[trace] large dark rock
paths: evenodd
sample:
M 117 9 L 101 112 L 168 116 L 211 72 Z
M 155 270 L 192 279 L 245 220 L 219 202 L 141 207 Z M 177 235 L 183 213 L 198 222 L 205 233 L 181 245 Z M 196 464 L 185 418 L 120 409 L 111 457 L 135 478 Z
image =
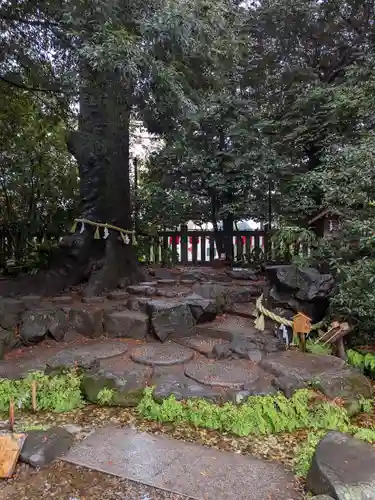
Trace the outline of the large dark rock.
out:
M 305 354 L 295 351 L 287 351 L 269 355 L 260 362 L 260 366 L 265 370 L 277 377 L 277 383 L 282 384 L 281 389 L 290 391 L 299 388 L 300 383 L 308 384 L 319 390 L 328 397 L 332 399 L 337 398 L 342 398 L 350 414 L 356 413 L 360 408 L 360 400 L 363 398 L 371 398 L 372 394 L 371 384 L 363 375 L 356 370 L 348 367 L 343 360 L 332 356 L 322 355 Z
M 4 354 L 5 354 L 11 350 L 11 349 L 19 347 L 22 345 L 22 341 L 20 339 L 15 333 L 14 331 L 6 330 L 0 327 L 0 359 L 3 359 Z
M 145 313 L 134 311 L 124 310 L 126 311 L 119 311 L 113 312 L 104 315 L 104 330 L 110 337 L 123 337 L 132 338 L 138 340 L 142 340 L 146 338 L 149 330 L 149 317 Z
M 336 500 L 375 500 L 375 450 L 371 445 L 345 434 L 337 432 L 330 432 L 318 443 L 307 478 L 307 489 L 316 494 L 326 494 L 331 496 Z
M 35 343 L 41 341 L 48 335 L 54 338 L 56 341 L 60 341 L 64 339 L 67 329 L 68 324 L 66 314 L 60 309 L 50 309 L 52 310 L 28 311 L 22 316 L 22 322 L 20 330 L 20 336 L 24 343 Z
M 217 308 L 215 299 L 210 298 L 206 299 L 194 293 L 181 300 L 188 305 L 192 314 L 195 319 L 197 323 L 200 323 L 212 321 L 216 318 L 217 312 Z
M 338 398 L 342 399 L 346 408 L 350 415 L 353 415 L 357 413 L 361 410 L 361 398 L 371 399 L 373 393 L 371 384 L 367 378 L 361 373 L 355 369 L 351 368 L 347 368 L 336 373 L 332 373 L 325 375 L 315 377 L 311 383 L 313 387 L 319 390 L 329 398 Z
M 231 287 L 227 289 L 227 295 L 230 299 L 227 304 L 237 303 L 241 303 L 241 304 L 245 303 L 254 302 L 254 299 L 258 298 L 263 292 L 263 286 L 257 285 L 251 285 L 253 286 L 242 287 L 244 286 L 238 287 Z
M 86 337 L 91 338 L 96 338 L 100 337 L 103 333 L 103 311 L 100 309 L 96 309 L 94 310 L 88 307 L 89 308 L 83 307 L 74 307 L 69 310 L 69 325 L 71 329 L 77 332 Z
M 188 304 L 176 301 L 153 300 L 148 303 L 151 319 L 151 330 L 162 342 L 168 339 L 187 336 L 191 336 L 195 321 Z
M 220 391 L 198 383 L 182 374 L 178 375 L 164 374 L 152 381 L 152 385 L 155 385 L 155 389 L 153 395 L 156 401 L 160 402 L 172 395 L 178 400 L 186 400 L 192 398 L 200 398 L 215 402 L 220 402 L 222 398 L 222 394 Z
M 20 323 L 22 315 L 26 309 L 25 304 L 20 300 L 15 299 L 11 298 L 0 298 L 0 325 L 3 329 L 7 330 L 11 330 L 18 326 Z
M 257 281 L 259 278 L 258 273 L 256 270 L 248 269 L 233 269 L 231 270 L 227 270 L 226 273 L 230 278 L 237 280 L 248 280 Z
M 302 312 L 310 316 L 314 322 L 322 319 L 326 312 L 328 305 L 328 300 L 334 290 L 335 285 L 334 278 L 329 274 L 321 274 L 315 269 L 311 268 L 299 269 L 293 265 L 287 266 L 269 266 L 265 267 L 265 272 L 271 286 L 269 294 L 273 304 L 292 309 L 296 312 Z
M 20 457 L 22 461 L 34 467 L 40 468 L 46 466 L 55 460 L 66 454 L 73 443 L 73 435 L 63 428 L 55 427 L 45 430 L 32 430 L 27 433 L 27 437 L 23 446 Z
M 192 288 L 192 292 L 206 299 L 212 299 L 216 302 L 217 312 L 223 311 L 228 304 L 234 302 L 231 295 L 228 291 L 228 287 L 224 285 L 215 283 L 208 283 L 195 283 Z
M 126 407 L 132 407 L 137 405 L 142 397 L 144 388 L 147 386 L 152 373 L 152 367 L 135 363 L 124 357 L 117 356 L 113 358 L 105 360 L 100 360 L 98 365 L 87 371 L 84 375 L 82 381 L 82 389 L 86 399 L 92 403 L 108 404 Z M 110 402 L 102 397 L 107 393 L 111 395 Z

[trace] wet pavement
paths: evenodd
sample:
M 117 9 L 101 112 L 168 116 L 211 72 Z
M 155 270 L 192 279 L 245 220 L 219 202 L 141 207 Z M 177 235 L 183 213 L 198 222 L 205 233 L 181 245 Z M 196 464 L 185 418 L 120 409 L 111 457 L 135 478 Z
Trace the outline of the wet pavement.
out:
M 199 500 L 226 500 L 237 498 L 244 500 L 296 500 L 301 498 L 297 492 L 293 474 L 282 465 L 236 454 L 218 451 L 195 444 L 187 443 L 163 437 L 138 432 L 132 429 L 109 426 L 97 431 L 82 442 L 76 444 L 64 458 L 65 461 L 112 475 Z

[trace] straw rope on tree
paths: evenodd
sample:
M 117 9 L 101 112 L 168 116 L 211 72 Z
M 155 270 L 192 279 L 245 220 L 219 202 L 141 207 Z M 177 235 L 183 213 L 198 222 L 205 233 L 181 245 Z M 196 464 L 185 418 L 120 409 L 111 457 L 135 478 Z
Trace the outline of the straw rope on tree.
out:
M 137 244 L 136 235 L 135 230 L 127 230 L 111 224 L 92 221 L 87 219 L 79 218 L 74 220 L 71 230 L 72 233 L 76 232 L 78 224 L 81 224 L 80 233 L 84 232 L 86 224 L 95 227 L 94 239 L 101 239 L 100 228 L 104 229 L 102 237 L 103 239 L 107 239 L 109 235 L 109 230 L 118 231 L 124 244 L 128 244 L 131 242 L 133 246 Z

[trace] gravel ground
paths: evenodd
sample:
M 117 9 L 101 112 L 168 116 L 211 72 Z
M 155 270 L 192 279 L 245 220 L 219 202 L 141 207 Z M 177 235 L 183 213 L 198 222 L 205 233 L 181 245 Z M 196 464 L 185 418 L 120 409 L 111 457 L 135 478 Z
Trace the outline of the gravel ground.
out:
M 189 500 L 187 497 L 168 492 L 123 479 L 56 461 L 52 466 L 42 470 L 36 471 L 25 465 L 20 465 L 14 478 L 0 483 L 0 500 L 100 500 Z

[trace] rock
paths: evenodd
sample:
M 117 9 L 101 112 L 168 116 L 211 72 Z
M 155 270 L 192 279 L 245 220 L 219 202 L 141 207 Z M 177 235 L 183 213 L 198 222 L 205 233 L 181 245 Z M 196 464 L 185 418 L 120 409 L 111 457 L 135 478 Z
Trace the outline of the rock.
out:
M 129 293 L 123 290 L 117 290 L 110 292 L 107 297 L 111 300 L 127 300 L 129 297 Z
M 63 428 L 57 427 L 53 427 L 45 431 L 43 430 L 33 430 L 29 431 L 21 452 L 20 459 L 31 466 L 40 468 L 48 465 L 56 459 L 60 458 L 68 452 L 73 442 L 73 435 Z
M 106 343 L 93 344 L 85 346 L 75 347 L 65 349 L 46 360 L 46 372 L 49 373 L 63 369 L 69 369 L 77 367 L 83 369 L 89 369 L 100 364 L 100 360 L 127 353 L 128 347 L 126 344 L 119 341 L 113 341 Z
M 41 341 L 48 335 L 52 336 L 56 341 L 60 341 L 64 339 L 67 329 L 68 324 L 66 316 L 61 309 L 53 309 L 55 310 L 35 311 L 27 311 L 22 317 L 22 322 L 20 330 L 20 336 L 24 343 L 35 343 Z
M 15 333 L 14 331 L 5 330 L 0 327 L 0 343 L 3 354 L 3 356 L 12 349 L 19 347 L 22 345 L 22 341 L 20 339 Z M 4 359 L 0 355 L 0 359 Z
M 71 296 L 65 295 L 67 296 L 57 296 L 52 298 L 51 301 L 56 304 L 69 304 L 73 302 L 73 297 Z
M 254 299 L 258 298 L 263 292 L 263 286 L 254 286 L 248 287 L 241 287 L 239 288 L 233 287 L 230 292 L 231 294 L 231 301 L 238 303 L 247 303 L 254 302 Z
M 126 306 L 129 310 L 134 311 L 140 311 L 146 313 L 148 313 L 148 305 L 149 301 L 150 300 L 145 297 L 130 297 L 127 302 Z
M 194 356 L 194 351 L 184 346 L 169 342 L 164 344 L 156 343 L 149 343 L 142 346 L 136 347 L 131 351 L 130 356 L 133 361 L 141 364 L 153 366 L 170 366 L 183 364 L 191 360 Z
M 182 299 L 189 307 L 193 316 L 198 324 L 200 323 L 212 321 L 216 318 L 217 308 L 215 299 L 206 299 L 194 293 Z
M 250 352 L 255 350 L 263 352 L 268 354 L 277 352 L 283 349 L 283 346 L 277 338 L 267 331 L 261 332 L 257 330 L 249 331 L 247 337 L 238 337 L 233 339 L 231 343 L 230 347 L 235 354 L 242 358 L 246 359 L 250 359 L 249 351 Z
M 213 386 L 236 389 L 244 389 L 244 384 L 252 384 L 260 378 L 262 371 L 256 365 L 240 360 L 224 360 L 218 361 L 199 360 L 191 362 L 185 366 L 185 375 L 204 385 Z
M 336 357 L 325 355 L 318 355 L 302 353 L 298 351 L 290 350 L 269 355 L 261 361 L 260 366 L 265 370 L 277 377 L 284 376 L 294 377 L 309 383 L 318 377 L 325 377 L 330 374 L 341 372 L 346 366 L 344 361 Z
M 227 270 L 226 273 L 230 278 L 237 280 L 248 280 L 257 281 L 259 278 L 257 271 L 249 269 L 243 269 L 237 270 L 233 269 L 231 270 Z
M 108 314 L 104 314 L 104 330 L 110 337 L 124 337 L 142 340 L 146 338 L 149 330 L 149 318 L 147 314 L 135 311 L 124 310 L 125 311 L 112 312 Z
M 105 299 L 105 297 L 103 296 L 95 296 L 91 297 L 90 296 L 86 297 L 82 297 L 81 300 L 83 303 L 88 304 L 93 304 L 104 303 Z
M 270 295 L 274 304 L 284 307 L 291 308 L 296 312 L 303 312 L 311 317 L 314 322 L 321 320 L 324 316 L 329 304 L 328 301 L 334 290 L 335 283 L 332 275 L 326 274 L 321 274 L 316 269 L 310 268 L 300 269 L 293 265 L 287 266 L 269 266 L 265 267 L 265 272 L 270 282 L 271 286 Z
M 131 294 L 138 295 L 151 296 L 155 294 L 156 290 L 155 287 L 138 285 L 128 286 L 127 291 Z
M 229 343 L 224 343 L 220 344 L 215 344 L 213 348 L 212 349 L 211 357 L 218 360 L 224 359 L 228 359 L 232 358 L 233 353 L 229 346 Z
M 103 333 L 103 313 L 102 309 L 93 310 L 89 308 L 81 307 L 76 307 L 69 310 L 69 323 L 70 329 L 74 330 L 82 335 L 86 337 L 92 338 L 96 338 L 100 337 Z
M 142 397 L 144 388 L 148 385 L 148 382 L 152 374 L 152 367 L 134 363 L 127 358 L 121 356 L 117 356 L 107 360 L 101 360 L 98 366 L 91 369 L 84 374 L 82 382 L 82 389 L 87 400 L 94 403 L 109 404 L 117 406 L 130 407 L 136 406 Z M 110 394 L 110 401 L 102 399 L 106 392 Z
M 196 281 L 197 280 L 181 279 L 180 281 L 181 285 L 190 286 L 192 286 Z
M 35 308 L 40 308 L 42 300 L 42 296 L 32 295 L 27 295 L 29 296 L 24 296 L 20 299 L 23 303 L 26 309 Z
M 177 281 L 174 279 L 158 279 L 157 283 L 161 285 L 167 285 L 172 286 L 176 285 Z
M 163 343 L 167 338 L 191 336 L 195 321 L 189 307 L 186 303 L 177 302 L 169 302 L 161 300 L 153 300 L 148 303 L 151 317 L 151 330 Z
M 250 303 L 232 303 L 234 304 L 230 304 L 225 308 L 225 312 L 229 314 L 252 319 L 256 317 L 257 316 L 257 312 L 256 307 L 253 303 L 249 304 Z
M 249 384 L 244 384 L 243 389 L 239 391 L 233 390 L 229 390 L 227 393 L 227 400 L 235 404 L 240 404 L 246 402 L 249 397 L 254 396 L 262 396 L 273 395 L 278 392 L 272 383 L 272 378 L 264 374 L 257 380 Z
M 177 400 L 185 400 L 193 398 L 200 398 L 219 403 L 223 397 L 219 390 L 212 389 L 209 387 L 202 385 L 183 375 L 170 375 L 166 374 L 156 378 L 151 384 L 156 386 L 153 395 L 153 396 L 156 401 L 161 402 L 173 394 Z
M 375 450 L 371 445 L 348 435 L 338 432 L 330 432 L 318 443 L 307 478 L 307 489 L 318 495 L 329 495 L 338 500 L 375 500 Z
M 309 500 L 334 500 L 331 496 L 327 495 L 317 495 L 319 496 L 310 497 Z
M 229 342 L 222 339 L 217 339 L 210 337 L 199 335 L 195 335 L 191 337 L 187 337 L 180 339 L 176 339 L 175 342 L 190 348 L 204 355 L 208 356 L 212 354 L 213 347 L 218 344 L 229 344 Z
M 0 298 L 0 325 L 3 329 L 7 330 L 11 330 L 20 324 L 22 314 L 23 314 L 26 309 L 25 304 L 20 300 L 15 299 L 11 298 Z
M 297 390 L 307 388 L 308 384 L 302 380 L 292 376 L 282 376 L 274 379 L 273 384 L 277 390 L 281 390 L 287 398 L 291 398 Z
M 347 410 L 350 415 L 353 415 L 359 412 L 361 408 L 361 398 L 371 399 L 373 394 L 371 383 L 365 376 L 355 369 L 347 368 L 336 373 L 332 373 L 315 377 L 312 381 L 311 384 L 314 388 L 320 390 L 323 394 L 332 399 L 337 398 L 342 399 Z
M 222 311 L 228 304 L 232 302 L 227 290 L 228 287 L 220 284 L 214 283 L 195 283 L 192 288 L 193 293 L 202 297 L 205 299 L 211 299 L 215 300 L 218 313 Z
M 174 277 L 174 275 L 171 270 L 170 270 L 166 268 L 154 268 L 150 270 L 150 274 L 153 278 L 160 279 L 173 279 Z
M 175 298 L 176 296 L 176 292 L 172 291 L 173 290 L 157 289 L 155 295 L 160 296 L 158 297 Z
M 185 272 L 180 275 L 180 280 L 184 280 L 197 281 L 207 281 L 207 275 L 200 271 L 188 271 L 190 272 Z

